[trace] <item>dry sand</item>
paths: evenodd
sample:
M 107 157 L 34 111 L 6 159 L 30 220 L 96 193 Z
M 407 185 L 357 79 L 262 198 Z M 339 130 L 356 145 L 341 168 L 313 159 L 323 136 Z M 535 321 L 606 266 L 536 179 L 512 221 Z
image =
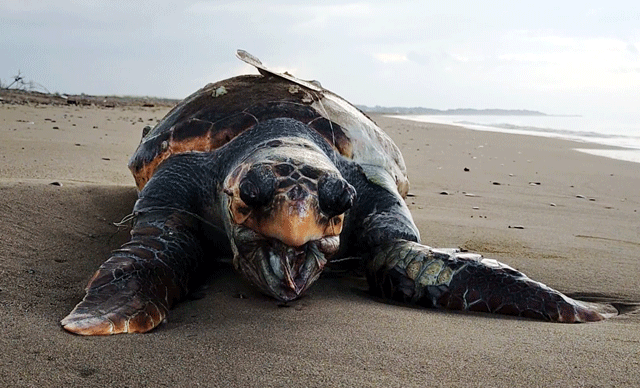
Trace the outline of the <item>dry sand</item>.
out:
M 336 274 L 322 278 L 306 297 L 286 309 L 246 287 L 231 271 L 225 270 L 209 282 L 204 298 L 180 303 L 170 314 L 169 321 L 150 334 L 87 338 L 64 333 L 58 323 L 83 296 L 83 289 L 92 273 L 114 248 L 126 240 L 128 231 L 112 225 L 129 213 L 137 195 L 126 165 L 146 123 L 152 124 L 166 113 L 166 108 L 117 107 L 113 108 L 4 105 L 0 109 L 0 386 L 60 387 L 257 386 L 507 387 L 520 386 L 616 387 L 640 385 L 640 293 L 638 277 L 640 270 L 640 165 L 583 154 L 571 148 L 586 145 L 551 139 L 473 131 L 459 128 L 375 117 L 404 151 L 412 184 L 409 204 L 426 244 L 439 247 L 464 247 L 508 263 L 534 278 L 571 295 L 617 302 L 625 313 L 604 322 L 574 325 L 556 324 L 507 317 L 426 310 L 380 303 L 367 295 L 365 281 Z

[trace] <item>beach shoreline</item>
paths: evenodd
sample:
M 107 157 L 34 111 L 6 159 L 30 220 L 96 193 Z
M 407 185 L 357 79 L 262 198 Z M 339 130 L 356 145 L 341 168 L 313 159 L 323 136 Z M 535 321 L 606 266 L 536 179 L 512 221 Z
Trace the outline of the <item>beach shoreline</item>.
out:
M 286 309 L 251 289 L 226 267 L 207 283 L 201 299 L 184 301 L 170 312 L 168 321 L 150 334 L 86 338 L 63 332 L 58 323 L 83 296 L 86 283 L 101 262 L 129 236 L 127 228 L 112 225 L 130 213 L 137 193 L 126 163 L 139 142 L 142 129 L 163 117 L 169 107 L 119 106 L 57 106 L 0 104 L 0 184 L 2 217 L 0 223 L 0 319 L 5 326 L 0 336 L 0 379 L 6 386 L 133 386 L 425 386 L 565 386 L 632 387 L 640 380 L 639 290 L 637 276 L 640 271 L 640 164 L 576 152 L 582 143 L 534 136 L 474 131 L 460 127 L 408 121 L 372 114 L 372 118 L 391 136 L 403 152 L 412 187 L 407 201 L 425 244 L 437 247 L 460 247 L 503 261 L 537 280 L 578 298 L 617 303 L 625 314 L 595 324 L 565 325 L 491 315 L 454 313 L 380 303 L 367 295 L 365 280 L 338 273 L 322 277 L 307 296 Z
M 577 142 L 576 150 L 594 155 L 620 160 L 640 163 L 640 136 L 635 135 L 640 129 L 636 121 L 628 117 L 624 120 L 616 121 L 610 119 L 597 121 L 580 116 L 567 116 L 545 115 L 540 116 L 512 115 L 493 116 L 487 115 L 459 115 L 455 116 L 441 115 L 386 115 L 391 118 L 436 124 L 453 125 L 476 131 L 480 131 L 553 138 Z

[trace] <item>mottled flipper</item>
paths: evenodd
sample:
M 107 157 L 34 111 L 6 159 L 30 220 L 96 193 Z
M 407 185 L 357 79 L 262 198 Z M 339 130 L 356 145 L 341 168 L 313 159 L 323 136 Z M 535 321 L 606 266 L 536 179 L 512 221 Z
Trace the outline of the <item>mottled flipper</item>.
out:
M 195 271 L 202 253 L 201 245 L 193 232 L 193 226 L 187 215 L 175 213 L 152 212 L 140 217 L 133 229 L 131 240 L 113 253 L 109 260 L 102 264 L 87 286 L 85 297 L 61 323 L 64 329 L 77 334 L 86 335 L 102 335 L 122 333 L 139 333 L 148 331 L 156 327 L 164 320 L 170 307 L 187 293 L 190 273 Z
M 588 303 L 574 300 L 543 284 L 530 279 L 522 273 L 506 265 L 491 259 L 483 259 L 480 255 L 461 252 L 453 249 L 443 250 L 430 248 L 415 242 L 403 240 L 395 240 L 380 247 L 369 262 L 367 270 L 368 280 L 372 291 L 377 295 L 399 301 L 430 307 L 506 314 L 558 322 L 585 322 L 598 321 L 617 314 L 616 310 L 611 306 Z

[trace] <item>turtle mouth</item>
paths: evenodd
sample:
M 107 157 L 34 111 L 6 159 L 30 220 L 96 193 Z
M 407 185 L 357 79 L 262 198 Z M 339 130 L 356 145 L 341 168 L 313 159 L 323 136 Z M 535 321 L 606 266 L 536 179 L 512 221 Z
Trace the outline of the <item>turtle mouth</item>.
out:
M 328 260 L 339 250 L 339 236 L 330 236 L 308 242 L 298 247 L 293 247 L 285 244 L 279 240 L 266 237 L 248 228 L 238 225 L 233 230 L 234 254 L 233 265 L 240 274 L 264 293 L 280 301 L 287 302 L 298 298 L 318 279 Z

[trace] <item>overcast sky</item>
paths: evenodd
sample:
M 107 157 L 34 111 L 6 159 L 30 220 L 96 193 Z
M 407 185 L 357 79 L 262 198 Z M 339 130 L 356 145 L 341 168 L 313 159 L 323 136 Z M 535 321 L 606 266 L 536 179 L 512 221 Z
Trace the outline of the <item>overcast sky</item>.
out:
M 182 98 L 207 83 L 254 71 L 235 58 L 235 50 L 241 47 L 261 59 L 268 66 L 288 71 L 300 78 L 319 80 L 323 86 L 357 104 L 392 106 L 421 106 L 433 108 L 496 108 L 541 110 L 548 113 L 589 114 L 631 113 L 640 110 L 640 6 L 638 1 L 427 1 L 185 1 L 91 1 L 1 0 L 0 5 L 0 79 L 6 83 L 19 69 L 26 79 L 40 83 L 52 92 L 71 93 L 139 95 Z

